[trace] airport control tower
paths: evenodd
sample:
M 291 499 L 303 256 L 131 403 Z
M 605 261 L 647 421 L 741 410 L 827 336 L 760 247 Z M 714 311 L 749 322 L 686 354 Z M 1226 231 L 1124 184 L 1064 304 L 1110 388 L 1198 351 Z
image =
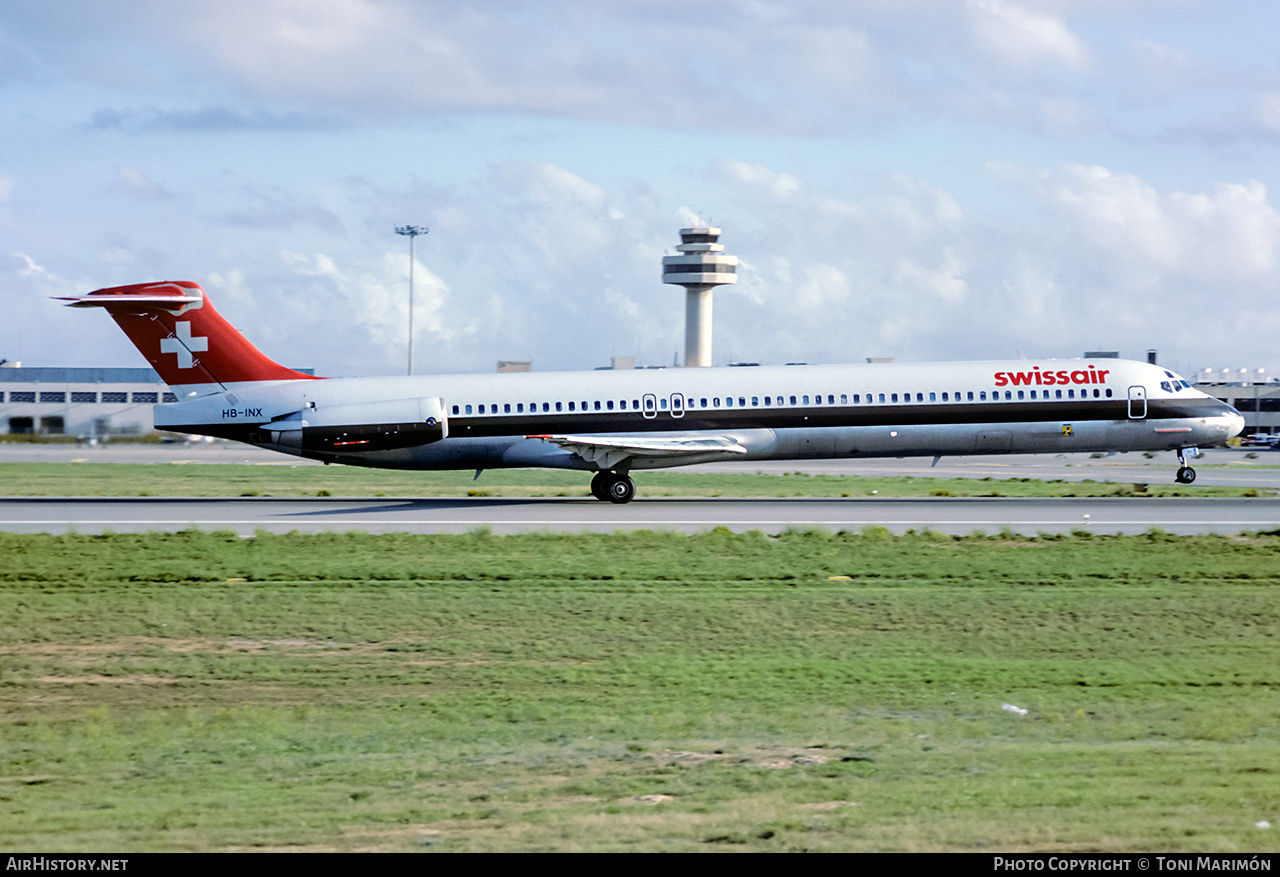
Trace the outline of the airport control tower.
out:
M 715 286 L 736 283 L 738 258 L 723 254 L 723 245 L 717 242 L 722 230 L 711 226 L 680 229 L 682 242 L 677 248 L 680 255 L 663 257 L 663 282 L 684 286 L 687 290 L 685 367 L 705 367 L 711 365 L 712 313 L 711 295 Z

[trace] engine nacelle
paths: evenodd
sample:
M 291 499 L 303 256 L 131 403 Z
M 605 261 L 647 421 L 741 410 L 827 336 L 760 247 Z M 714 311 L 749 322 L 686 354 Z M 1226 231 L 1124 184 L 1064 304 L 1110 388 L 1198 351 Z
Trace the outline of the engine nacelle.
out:
M 329 405 L 317 405 L 261 425 L 260 429 L 271 434 L 272 444 L 291 450 L 322 453 L 361 453 L 417 446 L 442 440 L 448 436 L 447 419 L 442 399 L 431 397 Z

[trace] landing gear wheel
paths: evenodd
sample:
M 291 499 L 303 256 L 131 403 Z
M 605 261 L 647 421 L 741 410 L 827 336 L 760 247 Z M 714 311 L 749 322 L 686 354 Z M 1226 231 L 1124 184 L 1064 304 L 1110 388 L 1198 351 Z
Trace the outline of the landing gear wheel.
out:
M 612 476 L 606 471 L 599 471 L 593 477 L 590 484 L 591 493 L 597 500 L 604 501 L 609 500 L 608 485 L 608 479 Z
M 1194 482 L 1196 477 L 1195 469 L 1184 466 L 1177 471 L 1176 478 L 1176 482 L 1184 484 L 1190 484 Z
M 608 482 L 608 500 L 616 504 L 624 504 L 629 502 L 635 497 L 635 486 L 633 481 L 628 475 L 616 475 Z

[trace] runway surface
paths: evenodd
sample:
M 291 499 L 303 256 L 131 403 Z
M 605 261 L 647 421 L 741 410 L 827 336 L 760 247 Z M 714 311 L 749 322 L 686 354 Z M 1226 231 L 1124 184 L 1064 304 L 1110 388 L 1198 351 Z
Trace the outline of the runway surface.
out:
M 651 529 L 697 532 L 717 526 L 775 533 L 792 526 L 855 530 L 881 525 L 896 533 L 927 528 L 951 534 L 1008 530 L 1024 534 L 1068 532 L 1081 527 L 1097 533 L 1140 533 L 1154 527 L 1181 534 L 1280 529 L 1280 499 L 1114 498 L 1023 499 L 1011 498 L 681 499 L 644 497 L 644 473 L 636 473 L 640 497 L 625 507 L 579 498 L 342 499 L 338 498 L 167 499 L 163 498 L 0 499 L 0 531 L 66 533 L 175 531 L 193 526 L 204 530 L 229 529 L 247 537 L 259 529 L 274 532 L 338 531 L 456 533 L 486 526 L 496 533 L 540 531 L 576 532 Z M 710 464 L 699 471 L 827 474 L 937 478 L 1026 478 L 1126 482 L 1171 483 L 1176 464 L 1172 454 L 1099 456 L 1077 455 L 945 457 L 935 468 L 922 458 Z M 307 466 L 320 464 L 231 442 L 164 445 L 111 444 L 101 446 L 0 444 L 0 462 L 118 462 L 196 465 L 210 463 Z M 1280 453 L 1216 449 L 1197 460 L 1198 485 L 1280 488 Z
M 1142 533 L 1156 526 L 1173 534 L 1231 533 L 1280 529 L 1280 498 L 1099 498 L 1036 499 L 983 497 L 910 499 L 868 498 L 822 499 L 792 498 L 746 499 L 641 499 L 624 506 L 577 498 L 342 499 L 318 498 L 166 499 L 162 498 L 92 499 L 0 499 L 0 531 L 31 533 L 171 532 L 184 529 L 229 530 L 247 537 L 258 531 L 460 533 L 483 527 L 499 534 L 525 532 L 607 532 L 644 529 L 698 533 L 721 525 L 735 531 L 760 530 L 772 534 L 795 526 L 857 531 L 869 526 L 882 526 L 897 534 L 912 529 L 960 535 L 980 531 L 995 535 L 1003 530 L 1029 535 L 1087 530 L 1097 534 Z
M 1177 462 L 1172 451 L 1147 457 L 1142 452 L 1095 457 L 1089 454 L 993 455 L 943 458 L 933 467 L 930 458 L 888 458 L 802 461 L 764 461 L 705 464 L 685 471 L 780 474 L 785 472 L 876 477 L 1003 479 L 1014 477 L 1050 480 L 1173 483 Z M 320 467 L 320 463 L 228 441 L 163 444 L 45 445 L 18 443 L 0 443 L 0 463 L 32 462 L 176 464 L 193 465 L 214 463 L 269 466 Z M 1194 463 L 1202 485 L 1280 488 L 1280 451 L 1245 449 L 1211 449 Z M 640 496 L 644 495 L 643 472 L 636 474 Z

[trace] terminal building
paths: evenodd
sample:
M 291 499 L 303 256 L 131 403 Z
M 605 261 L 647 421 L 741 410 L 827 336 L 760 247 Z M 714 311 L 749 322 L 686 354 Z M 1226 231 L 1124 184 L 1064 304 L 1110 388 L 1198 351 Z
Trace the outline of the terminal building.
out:
M 88 438 L 101 438 L 147 434 L 153 430 L 153 404 L 178 401 L 152 368 L 24 368 L 6 363 L 0 369 L 0 426 L 6 434 L 71 435 Z
M 1196 389 L 1230 404 L 1243 415 L 1246 423 L 1242 436 L 1280 434 L 1280 382 L 1266 376 L 1264 370 L 1203 369 L 1196 374 L 1194 385 Z

